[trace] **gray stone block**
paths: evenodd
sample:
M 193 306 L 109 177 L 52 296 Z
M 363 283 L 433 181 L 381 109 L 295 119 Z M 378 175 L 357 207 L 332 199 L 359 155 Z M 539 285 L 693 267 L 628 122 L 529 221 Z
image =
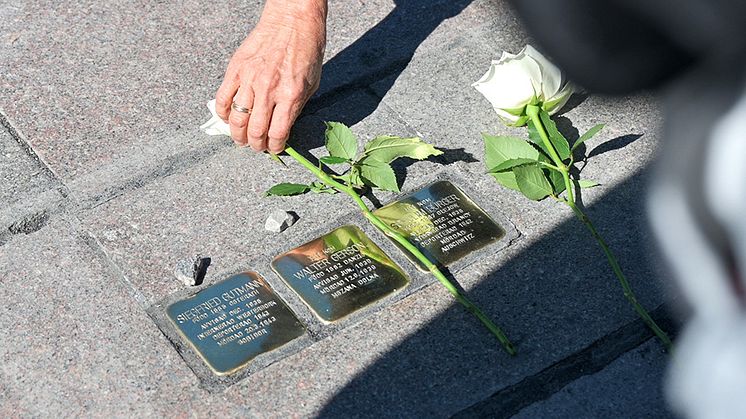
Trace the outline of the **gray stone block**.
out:
M 65 203 L 65 189 L 46 166 L 28 147 L 25 138 L 8 119 L 4 112 L 0 108 L 0 203 L 0 246 L 16 235 L 23 234 L 28 234 L 42 228 L 48 220 L 51 214 L 59 210 Z
M 325 96 L 314 99 L 294 130 L 292 144 L 317 156 L 323 143 L 323 120 L 345 121 L 363 140 L 378 134 L 419 135 L 447 151 L 433 162 L 395 164 L 406 191 L 432 178 L 438 170 L 461 173 L 477 201 L 504 214 L 523 237 L 498 253 L 481 253 L 453 272 L 455 279 L 516 344 L 520 355 L 510 359 L 478 322 L 427 276 L 417 277 L 417 293 L 389 299 L 336 328 L 322 328 L 278 280 L 277 289 L 309 324 L 307 342 L 230 381 L 211 383 L 162 323 L 157 306 L 186 294 L 170 270 L 182 256 L 201 252 L 214 259 L 206 283 L 251 267 L 274 281 L 267 262 L 275 255 L 346 222 L 358 224 L 408 272 L 419 275 L 385 238 L 367 225 L 344 196 L 261 199 L 262 193 L 277 181 L 312 181 L 295 163 L 287 169 L 249 151 L 229 148 L 230 140 L 204 136 L 196 128 L 208 116 L 204 104 L 218 86 L 227 59 L 259 14 L 260 1 L 207 8 L 201 3 L 142 5 L 95 3 L 72 6 L 16 5 L 2 9 L 0 57 L 0 104 L 27 134 L 30 145 L 66 182 L 81 207 L 75 209 L 92 240 L 80 239 L 80 230 L 49 212 L 39 231 L 19 234 L 0 247 L 0 270 L 3 274 L 2 300 L 23 302 L 7 312 L 13 326 L 0 348 L 4 368 L 0 382 L 0 417 L 21 413 L 105 416 L 127 410 L 137 415 L 300 416 L 449 416 L 568 358 L 635 319 L 597 245 L 566 209 L 550 201 L 535 203 L 497 185 L 483 170 L 481 132 L 524 134 L 502 126 L 487 102 L 471 87 L 503 49 L 518 50 L 527 39 L 504 2 L 436 3 L 435 8 L 466 7 L 459 15 L 435 23 L 424 2 L 385 2 L 381 0 L 351 7 L 347 2 L 332 3 L 330 41 Z M 595 155 L 583 172 L 604 185 L 583 193 L 589 214 L 616 253 L 642 303 L 650 309 L 661 305 L 664 293 L 651 260 L 642 207 L 648 163 L 657 146 L 658 106 L 648 95 L 621 99 L 592 97 L 565 114 L 581 131 L 601 121 L 608 127 L 587 145 Z M 302 219 L 280 239 L 262 229 L 267 212 L 280 208 L 297 212 Z M 33 203 L 29 212 L 0 226 L 35 219 L 44 205 Z M 35 189 L 28 202 L 58 202 Z M 410 28 L 411 16 L 390 14 L 395 6 L 423 20 Z M 393 193 L 367 197 L 377 204 L 392 200 Z M 412 49 L 413 32 L 430 33 Z M 56 37 L 35 36 L 40 26 Z M 346 23 L 359 16 L 365 23 L 359 27 Z M 132 299 L 150 308 L 151 320 Z M 620 375 L 635 363 L 614 366 Z M 153 321 L 174 341 L 168 345 Z M 27 178 L 10 186 L 30 185 Z
M 58 185 L 43 165 L 20 143 L 12 136 L 10 131 L 2 124 L 0 124 L 0 200 L 3 204 L 4 209 L 30 197 L 44 192 Z M 4 116 L 0 115 L 0 123 Z
M 179 259 L 174 268 L 174 276 L 188 287 L 200 285 L 203 281 L 211 261 L 210 257 L 203 257 L 200 253 L 190 258 Z
M 291 214 L 283 210 L 275 210 L 270 214 L 265 222 L 265 230 L 276 233 L 280 233 L 287 229 L 295 223 L 295 217 Z
M 33 2 L 4 7 L 0 32 L 13 34 L 14 42 L 0 47 L 0 89 L 3 99 L 2 107 L 24 132 L 32 146 L 61 178 L 70 182 L 71 190 L 83 197 L 111 193 L 108 188 L 130 184 L 153 173 L 161 173 L 170 165 L 180 165 L 172 159 L 189 161 L 190 155 L 202 153 L 216 144 L 226 147 L 231 142 L 208 137 L 199 132 L 198 127 L 209 115 L 205 106 L 219 85 L 228 59 L 260 15 L 262 2 L 256 1 L 240 4 L 207 6 L 198 1 L 188 1 L 177 6 L 160 4 L 143 7 L 137 4 L 79 3 L 73 6 L 50 7 Z M 45 36 L 39 36 L 38 28 L 44 28 Z
M 187 412 L 190 404 L 198 405 L 199 394 L 193 391 L 198 382 L 146 314 L 132 299 L 128 290 L 90 247 L 73 224 L 60 217 L 53 217 L 45 228 L 35 233 L 18 236 L 0 248 L 0 270 L 2 274 L 0 297 L 5 303 L 2 310 L 5 327 L 0 343 L 0 383 L 0 417 L 31 416 L 108 416 L 121 414 L 125 410 L 138 416 L 175 414 L 179 411 Z
M 287 158 L 287 168 L 262 155 L 247 149 L 232 148 L 219 153 L 184 171 L 152 182 L 145 186 L 82 213 L 83 224 L 95 235 L 112 259 L 118 264 L 148 305 L 176 291 L 179 284 L 172 279 L 172 268 L 182 256 L 199 253 L 212 257 L 212 263 L 207 279 L 233 272 L 237 263 L 276 248 L 278 244 L 293 242 L 300 244 L 323 225 L 338 225 L 333 215 L 343 215 L 357 208 L 348 197 L 341 195 L 306 196 L 290 198 L 264 197 L 264 192 L 278 182 L 309 183 L 316 179 L 298 164 Z M 293 143 L 300 150 L 311 150 L 319 156 L 323 147 L 323 120 L 332 119 L 345 120 L 343 109 L 353 109 L 371 98 L 368 94 L 357 93 L 333 109 L 324 110 L 303 119 L 295 129 Z M 363 121 L 354 125 L 353 130 L 362 140 L 381 133 L 406 135 L 410 132 L 383 106 Z M 299 221 L 278 240 L 276 234 L 264 230 L 266 215 L 277 209 L 295 212 L 300 216 Z
M 548 399 L 534 404 L 520 411 L 514 418 L 588 418 L 611 417 L 638 417 L 673 418 L 672 413 L 667 408 L 663 393 L 663 381 L 669 358 L 666 354 L 661 352 L 658 343 L 652 339 L 639 347 L 621 356 L 600 372 L 580 378 L 553 395 Z

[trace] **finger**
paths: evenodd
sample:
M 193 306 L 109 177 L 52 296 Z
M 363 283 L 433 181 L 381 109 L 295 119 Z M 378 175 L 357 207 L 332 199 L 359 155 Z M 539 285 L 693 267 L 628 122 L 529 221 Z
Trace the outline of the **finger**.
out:
M 268 150 L 274 154 L 278 154 L 283 151 L 289 136 L 291 128 L 299 112 L 300 105 L 295 102 L 287 102 L 276 105 L 273 113 L 268 132 Z
M 221 85 L 216 93 L 216 114 L 225 121 L 228 121 L 231 110 L 230 106 L 240 86 L 240 79 L 237 71 L 236 71 L 229 65 Z
M 254 99 L 254 106 L 249 123 L 247 132 L 249 145 L 257 152 L 264 151 L 267 146 L 267 133 L 269 124 L 274 107 L 274 103 L 270 102 L 267 94 L 260 98 L 258 94 Z
M 254 94 L 251 88 L 246 86 L 242 86 L 232 101 L 236 103 L 239 106 L 250 109 L 248 113 L 244 112 L 240 112 L 233 109 L 230 109 L 229 120 L 231 136 L 236 144 L 245 146 L 248 140 L 247 133 L 247 129 L 249 122 L 254 99 Z

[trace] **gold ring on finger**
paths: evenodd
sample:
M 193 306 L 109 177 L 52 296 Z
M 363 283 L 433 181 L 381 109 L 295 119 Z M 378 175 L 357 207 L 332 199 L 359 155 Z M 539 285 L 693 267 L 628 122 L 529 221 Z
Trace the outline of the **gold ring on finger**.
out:
M 234 102 L 232 102 L 231 108 L 235 111 L 241 113 L 251 114 L 252 110 L 251 108 L 244 107 L 239 105 Z

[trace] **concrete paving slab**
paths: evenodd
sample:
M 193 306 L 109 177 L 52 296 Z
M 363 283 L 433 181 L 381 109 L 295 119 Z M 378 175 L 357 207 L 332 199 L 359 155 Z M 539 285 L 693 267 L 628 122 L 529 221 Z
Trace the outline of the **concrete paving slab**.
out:
M 399 73 L 409 62 L 417 50 L 429 45 L 435 48 L 454 35 L 443 22 L 459 15 L 473 0 L 428 0 L 386 1 L 377 0 L 373 2 L 365 2 L 357 7 L 350 7 L 349 3 L 344 3 L 344 8 L 332 2 L 330 7 L 329 24 L 330 49 L 327 54 L 317 98 L 334 92 L 340 89 L 365 86 L 388 75 Z M 349 33 L 355 33 L 356 38 L 349 37 Z
M 500 187 L 483 171 L 481 131 L 524 133 L 503 127 L 486 101 L 471 87 L 502 49 L 518 50 L 527 39 L 503 1 L 436 2 L 434 19 L 420 2 L 360 2 L 361 11 L 333 2 L 330 26 L 342 32 L 346 22 L 358 17 L 365 23 L 349 25 L 343 39 L 331 38 L 326 96 L 317 97 L 293 133 L 296 148 L 317 153 L 322 143 L 323 120 L 341 120 L 365 139 L 381 133 L 420 135 L 448 151 L 434 162 L 396 164 L 397 173 L 417 182 L 443 168 L 460 173 L 491 199 L 524 236 L 496 256 L 475 261 L 455 279 L 503 327 L 521 352 L 513 359 L 439 286 L 430 286 L 376 312 L 259 371 L 224 390 L 206 389 L 141 310 L 185 290 L 171 272 L 177 260 L 198 253 L 214 258 L 207 282 L 252 263 L 346 218 L 346 197 L 332 196 L 271 200 L 260 197 L 275 181 L 306 181 L 310 178 L 295 164 L 286 169 L 248 151 L 230 148 L 228 140 L 205 136 L 195 129 L 205 119 L 204 99 L 211 97 L 230 54 L 258 14 L 258 2 L 219 4 L 206 11 L 202 3 L 164 4 L 85 4 L 73 7 L 32 2 L 3 9 L 0 72 L 3 106 L 27 133 L 32 146 L 68 184 L 80 206 L 81 228 L 51 216 L 37 231 L 15 236 L 0 248 L 4 301 L 29 297 L 49 305 L 23 305 L 11 344 L 1 344 L 3 409 L 49 415 L 45 407 L 70 410 L 72 414 L 106 415 L 126 409 L 136 415 L 313 416 L 449 416 L 501 392 L 592 345 L 636 320 L 596 244 L 565 209 L 550 201 L 535 203 Z M 649 256 L 642 206 L 649 160 L 656 149 L 659 115 L 654 98 L 639 96 L 621 99 L 591 97 L 565 115 L 581 130 L 603 121 L 608 128 L 588 145 L 595 155 L 583 172 L 604 185 L 582 194 L 590 215 L 617 255 L 645 307 L 660 307 L 664 294 Z M 300 222 L 278 236 L 263 230 L 265 216 L 276 208 L 300 213 Z M 42 335 L 32 336 L 20 321 L 42 312 L 57 316 L 31 323 Z M 88 302 L 106 299 L 115 301 L 101 310 Z M 423 37 L 423 43 L 399 45 L 404 38 Z M 393 195 L 381 194 L 372 201 L 386 203 Z M 90 230 L 91 241 L 80 239 L 81 229 Z M 27 341 L 40 350 L 24 354 Z M 112 331 L 111 318 L 121 319 Z M 464 11 L 447 18 L 456 7 Z
M 41 164 L 20 144 L 12 137 L 10 133 L 4 126 L 0 124 L 0 201 L 5 206 L 10 206 L 28 197 L 54 187 L 55 183 Z
M 205 137 L 196 128 L 206 117 L 204 103 L 211 98 L 218 86 L 230 55 L 256 22 L 261 11 L 261 2 L 215 3 L 206 8 L 202 3 L 191 1 L 178 5 L 145 5 L 130 3 L 113 6 L 92 2 L 78 3 L 74 7 L 31 2 L 14 5 L 4 10 L 2 32 L 9 34 L 0 45 L 0 87 L 6 112 L 26 133 L 32 146 L 78 197 L 93 206 L 156 177 L 166 175 L 229 146 L 230 141 Z M 431 36 L 441 22 L 461 10 L 470 1 L 413 1 L 397 5 L 382 0 L 351 7 L 348 2 L 332 2 L 329 21 L 330 35 L 325 76 L 320 93 L 360 84 L 357 79 L 361 77 L 371 83 L 390 67 L 399 68 L 422 43 L 439 43 L 450 34 L 442 29 L 439 36 Z M 39 103 L 39 97 L 46 98 L 42 107 Z
M 673 418 L 672 413 L 667 409 L 663 394 L 663 381 L 669 357 L 660 351 L 657 342 L 650 340 L 636 349 L 623 355 L 600 372 L 578 379 L 544 401 L 535 404 L 520 411 L 514 418 L 588 418 L 611 417 L 638 417 Z
M 129 293 L 91 249 L 73 224 L 56 215 L 45 228 L 32 234 L 18 236 L 0 248 L 0 298 L 4 302 L 2 310 L 5 327 L 0 342 L 0 417 L 42 416 L 68 416 L 175 415 L 189 413 L 188 405 L 201 397 L 192 391 L 198 382 L 142 309 L 133 303 Z
M 183 285 L 172 275 L 173 267 L 179 259 L 198 253 L 213 258 L 208 274 L 228 273 L 240 263 L 284 243 L 294 241 L 299 244 L 314 238 L 309 235 L 338 216 L 352 212 L 355 207 L 345 195 L 310 196 L 299 198 L 265 198 L 263 193 L 276 183 L 285 182 L 308 183 L 316 179 L 298 164 L 289 159 L 287 168 L 247 149 L 232 148 L 224 151 L 187 170 L 152 182 L 119 198 L 96 207 L 82 215 L 84 224 L 95 235 L 112 259 L 120 266 L 148 306 L 179 289 Z M 347 120 L 345 109 L 355 109 L 357 105 L 364 106 L 371 100 L 369 95 L 359 93 L 329 109 L 307 118 L 299 124 L 293 142 L 301 150 L 311 149 L 320 154 L 323 144 L 324 119 Z M 407 135 L 409 131 L 382 107 L 353 128 L 361 140 L 382 133 Z M 266 217 L 276 208 L 300 214 L 300 220 L 288 230 L 279 234 L 269 232 L 264 229 Z M 335 217 L 330 218 L 330 208 L 334 208 Z
M 214 94 L 231 53 L 259 16 L 261 1 L 212 3 L 207 7 L 201 2 L 183 2 L 178 5 L 158 4 L 84 2 L 68 5 L 33 1 L 9 5 L 3 11 L 2 32 L 14 35 L 0 45 L 0 86 L 5 111 L 24 131 L 33 147 L 60 177 L 67 181 L 88 175 L 92 184 L 72 184 L 71 188 L 81 194 L 101 193 L 99 184 L 103 179 L 112 185 L 153 170 L 154 165 L 173 155 L 194 153 L 217 142 L 202 135 L 197 128 L 206 115 L 205 102 Z M 118 171 L 105 170 L 111 165 L 118 167 Z
M 8 241 L 13 236 L 19 234 L 27 234 L 37 230 L 45 225 L 50 214 L 58 210 L 65 202 L 66 191 L 64 187 L 42 161 L 29 148 L 24 137 L 8 119 L 4 112 L 0 109 L 0 189 L 0 245 Z

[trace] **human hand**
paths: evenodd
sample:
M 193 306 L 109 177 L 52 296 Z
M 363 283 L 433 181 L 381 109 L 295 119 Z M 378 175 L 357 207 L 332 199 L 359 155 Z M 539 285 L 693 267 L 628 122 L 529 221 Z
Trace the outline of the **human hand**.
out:
M 318 88 L 326 39 L 326 21 L 327 7 L 326 0 L 267 0 L 260 21 L 234 54 L 229 63 L 222 83 L 216 94 L 216 113 L 230 124 L 231 136 L 238 145 L 249 145 L 257 152 L 267 150 L 275 154 L 283 151 L 292 126 L 308 99 Z

